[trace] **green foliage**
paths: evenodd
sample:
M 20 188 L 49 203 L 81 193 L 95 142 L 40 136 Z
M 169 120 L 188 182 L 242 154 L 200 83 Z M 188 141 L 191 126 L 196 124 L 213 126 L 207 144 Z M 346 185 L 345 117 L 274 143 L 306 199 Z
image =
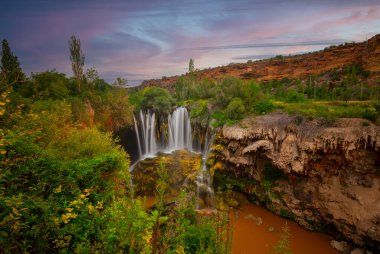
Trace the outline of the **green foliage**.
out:
M 287 254 L 291 254 L 293 253 L 290 247 L 290 237 L 291 235 L 287 224 L 286 222 L 283 228 L 282 227 L 282 232 L 280 240 L 278 241 L 278 245 L 274 246 L 275 253 Z
M 276 102 L 275 105 L 276 107 L 285 111 L 291 114 L 300 114 L 310 118 L 322 117 L 328 119 L 333 120 L 337 118 L 364 118 L 374 122 L 378 119 L 379 115 L 372 103 L 354 103 L 332 102 L 315 102 L 293 103 L 284 103 Z
M 13 250 L 44 253 L 50 252 L 54 249 L 72 249 L 85 247 L 89 249 L 98 234 L 102 219 L 98 216 L 103 209 L 100 204 L 110 203 L 110 192 L 102 192 L 102 189 L 109 188 L 107 182 L 101 175 L 125 170 L 128 166 L 129 162 L 124 152 L 116 146 L 111 144 L 114 142 L 107 137 L 103 140 L 100 132 L 98 133 L 100 142 L 111 142 L 106 153 L 96 154 L 89 154 L 85 157 L 72 156 L 63 158 L 59 155 L 62 151 L 54 150 L 54 145 L 48 150 L 44 149 L 45 144 L 38 145 L 38 140 L 45 134 L 36 129 L 28 129 L 19 129 L 8 131 L 5 137 L 6 143 L 6 154 L 1 156 L 2 165 L 6 170 L 1 170 L 0 193 L 0 221 L 2 225 L 1 232 L 0 248 L 4 250 Z M 80 207 L 69 205 L 76 202 Z
M 176 95 L 177 99 L 182 100 L 187 100 L 189 97 L 190 99 L 190 92 L 192 84 L 192 80 L 188 77 L 179 77 L 176 82 L 175 88 L 176 92 Z
M 133 105 L 136 110 L 140 110 L 141 109 L 141 105 L 143 98 L 143 91 L 142 89 L 130 88 L 129 90 L 128 88 L 129 96 L 129 101 L 131 105 Z
M 257 99 L 261 94 L 261 87 L 253 80 L 252 80 L 245 86 L 245 90 L 249 90 L 244 93 L 247 94 L 247 97 L 252 98 L 253 98 Z
M 259 114 L 265 114 L 270 112 L 274 110 L 275 107 L 274 106 L 271 100 L 263 100 L 258 102 L 257 102 L 254 107 L 254 111 Z
M 189 225 L 184 233 L 183 238 L 184 249 L 185 253 L 205 253 L 209 248 L 210 250 L 210 246 L 213 246 L 216 236 L 215 230 L 212 224 L 208 223 L 204 223 L 206 224 L 196 225 Z
M 32 81 L 34 85 L 32 89 L 25 89 L 24 87 L 20 87 L 21 94 L 25 97 L 32 97 L 35 99 L 63 99 L 68 97 L 70 92 L 68 88 L 68 80 L 63 73 L 59 73 L 53 70 L 52 71 L 48 71 L 35 74 L 32 75 Z
M 218 91 L 215 100 L 216 105 L 217 105 L 223 108 L 227 106 L 233 98 L 239 98 L 243 99 L 245 94 L 242 80 L 234 77 L 224 77 L 219 86 L 220 91 Z
M 160 114 L 167 114 L 171 112 L 172 107 L 173 107 L 175 102 L 170 93 L 165 89 L 157 87 L 147 87 L 149 88 L 144 89 L 143 98 L 141 102 L 141 108 L 144 110 L 152 110 L 157 113 Z
M 366 108 L 362 113 L 362 117 L 373 122 L 376 122 L 377 118 L 378 120 L 379 115 L 380 114 L 371 108 Z
M 231 125 L 237 122 L 234 120 L 229 119 L 225 114 L 224 112 L 216 111 L 216 112 L 212 114 L 212 118 L 213 118 L 212 122 L 211 122 L 214 127 L 218 127 L 222 126 L 226 124 Z
M 303 102 L 305 101 L 305 97 L 304 94 L 299 93 L 295 91 L 289 91 L 286 95 L 286 96 L 284 100 L 285 102 L 292 103 L 298 103 Z
M 48 149 L 52 149 L 52 153 L 62 158 L 72 159 L 81 158 L 87 158 L 101 155 L 106 154 L 109 150 L 113 149 L 113 142 L 112 133 L 109 132 L 103 133 L 98 130 L 94 128 L 88 128 L 83 130 L 69 130 L 65 133 L 63 137 L 57 138 L 51 142 Z
M 230 119 L 235 120 L 239 120 L 242 118 L 245 111 L 245 107 L 242 100 L 239 98 L 235 98 L 231 100 L 227 107 L 225 111 L 225 115 Z
M 202 128 L 207 128 L 209 121 L 208 103 L 207 100 L 198 100 L 198 101 L 190 105 L 190 116 L 192 120 L 192 123 L 196 123 L 200 124 Z
M 0 79 L 0 84 L 2 83 L 6 85 L 1 88 L 6 88 L 10 85 L 15 86 L 13 85 L 17 85 L 18 82 L 25 80 L 25 75 L 22 70 L 19 62 L 17 56 L 14 55 L 9 46 L 9 44 L 7 40 L 3 39 L 2 42 L 1 59 L 0 70 L 1 68 Z M 4 92 L 6 90 L 1 89 L 0 92 Z

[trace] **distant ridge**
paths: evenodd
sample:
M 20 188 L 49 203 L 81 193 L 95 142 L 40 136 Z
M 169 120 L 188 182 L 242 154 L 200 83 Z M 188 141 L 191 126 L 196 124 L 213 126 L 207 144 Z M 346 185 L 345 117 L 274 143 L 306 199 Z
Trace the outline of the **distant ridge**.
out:
M 361 65 L 365 70 L 369 70 L 371 74 L 369 79 L 374 79 L 380 76 L 380 34 L 378 34 L 366 41 L 358 43 L 347 43 L 337 46 L 331 46 L 320 51 L 308 53 L 300 55 L 290 56 L 280 56 L 272 58 L 244 63 L 239 63 L 197 71 L 197 75 L 200 79 L 206 77 L 215 80 L 222 78 L 224 76 L 232 76 L 239 77 L 243 79 L 255 79 L 259 81 L 274 80 L 285 78 L 304 78 L 310 75 L 316 75 L 341 67 L 349 65 Z M 173 89 L 176 81 L 179 76 L 173 76 L 160 79 L 153 79 L 144 81 L 141 86 L 143 87 L 150 86 L 158 86 Z

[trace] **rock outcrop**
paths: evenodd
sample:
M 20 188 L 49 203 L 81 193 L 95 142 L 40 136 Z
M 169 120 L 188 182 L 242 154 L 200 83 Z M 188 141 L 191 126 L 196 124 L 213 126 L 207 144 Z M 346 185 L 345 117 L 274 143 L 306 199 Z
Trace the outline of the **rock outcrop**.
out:
M 216 140 L 215 158 L 214 165 L 218 165 L 216 174 L 223 174 L 236 180 L 242 180 L 241 190 L 247 194 L 251 195 L 268 208 L 283 216 L 291 218 L 307 228 L 329 231 L 337 236 L 351 241 L 359 245 L 375 249 L 380 247 L 380 127 L 375 125 L 364 119 L 339 119 L 332 123 L 325 120 L 306 120 L 302 118 L 279 113 L 275 113 L 250 119 L 246 119 L 238 125 L 223 128 L 221 134 Z M 267 179 L 266 172 L 268 165 L 271 170 L 279 170 L 283 176 L 275 179 Z

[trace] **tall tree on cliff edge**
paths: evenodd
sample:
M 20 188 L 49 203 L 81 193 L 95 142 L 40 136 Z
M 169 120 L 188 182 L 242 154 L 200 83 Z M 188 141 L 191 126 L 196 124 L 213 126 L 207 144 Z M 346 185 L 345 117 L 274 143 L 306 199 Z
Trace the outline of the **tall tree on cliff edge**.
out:
M 81 44 L 80 39 L 73 35 L 68 42 L 69 44 L 70 55 L 70 59 L 72 63 L 72 68 L 77 85 L 78 91 L 81 92 L 82 90 L 82 81 L 84 76 L 84 72 L 83 69 L 84 65 L 85 57 L 81 49 Z
M 25 75 L 22 70 L 19 62 L 17 56 L 14 55 L 9 46 L 8 40 L 4 39 L 2 40 L 1 63 L 1 70 L 0 74 L 1 92 L 10 86 L 13 86 L 22 81 L 25 80 Z
M 195 69 L 194 65 L 194 61 L 191 57 L 189 61 L 189 66 L 188 70 L 190 74 L 194 73 Z

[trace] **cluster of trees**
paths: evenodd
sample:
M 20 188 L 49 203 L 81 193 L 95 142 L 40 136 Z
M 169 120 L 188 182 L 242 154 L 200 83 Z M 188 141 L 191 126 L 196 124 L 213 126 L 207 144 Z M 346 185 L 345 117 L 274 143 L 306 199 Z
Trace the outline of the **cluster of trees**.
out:
M 225 252 L 219 231 L 214 228 L 222 224 L 211 219 L 198 220 L 194 211 L 193 202 L 189 202 L 185 194 L 173 211 L 166 210 L 161 194 L 157 201 L 156 209 L 146 210 L 143 203 L 134 197 L 129 172 L 129 156 L 116 142 L 111 131 L 132 124 L 133 105 L 129 102 L 129 96 L 123 86 L 126 80 L 118 79 L 113 87 L 101 79 L 95 69 L 84 70 L 84 58 L 79 39 L 72 37 L 69 42 L 70 58 L 72 62 L 74 77 L 69 77 L 55 70 L 35 73 L 28 77 L 23 73 L 18 59 L 11 50 L 6 40 L 2 41 L 0 86 L 0 252 L 5 253 L 155 253 L 194 253 L 198 252 L 217 253 Z M 144 104 L 146 108 L 159 108 L 166 113 L 175 101 L 166 90 L 152 89 L 145 92 Z M 157 186 L 157 193 L 165 193 L 165 183 L 163 179 Z
M 102 129 L 114 130 L 131 124 L 133 109 L 128 100 L 128 96 L 126 90 L 119 87 L 110 86 L 107 82 L 100 78 L 98 73 L 94 68 L 90 68 L 84 71 L 84 55 L 81 49 L 80 40 L 73 36 L 69 42 L 70 58 L 72 62 L 74 77 L 66 77 L 66 75 L 55 70 L 50 70 L 37 73 L 32 73 L 28 79 L 21 69 L 18 59 L 11 50 L 7 41 L 3 40 L 2 45 L 0 83 L 1 87 L 0 92 L 9 92 L 11 102 L 7 105 L 8 113 L 14 112 L 17 108 L 21 107 L 23 113 L 30 111 L 33 104 L 39 101 L 63 101 L 70 106 L 75 120 L 78 124 L 87 125 L 99 125 Z M 5 124 L 6 118 L 1 121 Z

